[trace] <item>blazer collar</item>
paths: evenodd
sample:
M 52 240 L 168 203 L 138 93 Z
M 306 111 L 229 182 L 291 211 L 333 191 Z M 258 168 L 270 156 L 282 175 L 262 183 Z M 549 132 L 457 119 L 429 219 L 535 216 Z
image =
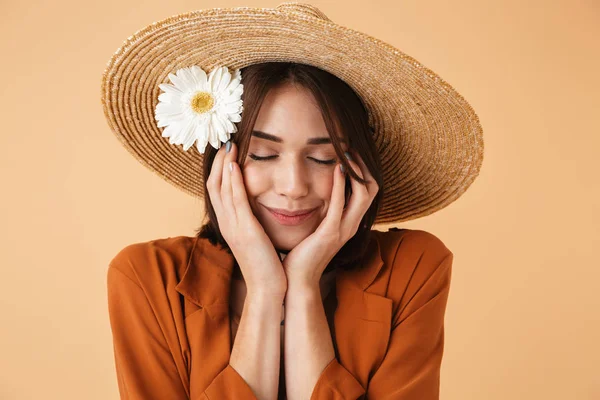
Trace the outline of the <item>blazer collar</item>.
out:
M 176 286 L 176 290 L 191 302 L 202 308 L 217 304 L 229 304 L 231 278 L 234 264 L 234 258 L 224 249 L 211 244 L 208 239 L 195 237 L 191 252 L 187 261 L 187 267 L 181 280 Z
M 234 260 L 233 256 L 219 246 L 212 245 L 207 239 L 195 237 L 191 252 L 188 258 L 186 268 L 182 278 L 176 286 L 176 290 L 190 301 L 202 308 L 217 304 L 229 304 L 231 279 L 233 270 Z M 372 284 L 378 275 L 383 264 L 379 242 L 375 232 L 367 249 L 364 265 L 357 269 L 349 271 L 338 271 L 336 281 L 337 293 L 349 285 L 364 291 Z

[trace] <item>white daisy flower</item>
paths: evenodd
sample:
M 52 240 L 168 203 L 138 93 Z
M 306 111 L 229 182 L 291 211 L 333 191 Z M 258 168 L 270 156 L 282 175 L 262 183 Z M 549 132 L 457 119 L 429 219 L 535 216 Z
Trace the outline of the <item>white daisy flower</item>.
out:
M 195 142 L 199 152 L 203 154 L 208 142 L 217 150 L 223 142 L 230 140 L 230 134 L 237 132 L 237 127 L 234 123 L 240 122 L 243 109 L 241 97 L 244 88 L 241 83 L 241 73 L 238 68 L 232 76 L 229 72 L 227 67 L 215 67 L 208 76 L 199 66 L 192 66 L 177 70 L 175 74 L 169 73 L 169 78 L 173 84 L 165 83 L 158 86 L 165 92 L 158 95 L 159 102 L 156 107 L 155 116 L 158 127 L 166 127 L 162 133 L 163 138 L 168 136 L 170 144 L 183 145 L 183 150 L 187 151 Z

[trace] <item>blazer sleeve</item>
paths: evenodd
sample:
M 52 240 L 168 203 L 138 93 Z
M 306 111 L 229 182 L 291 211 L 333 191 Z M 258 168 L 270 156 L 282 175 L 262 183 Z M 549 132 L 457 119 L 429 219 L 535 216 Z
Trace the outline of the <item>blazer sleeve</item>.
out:
M 393 317 L 390 339 L 387 352 L 380 366 L 370 379 L 367 389 L 363 388 L 356 378 L 335 358 L 323 371 L 311 396 L 311 400 L 354 400 L 358 399 L 379 400 L 439 400 L 440 373 L 444 342 L 444 319 L 450 284 L 453 253 L 444 246 L 440 246 L 442 252 L 432 257 L 420 257 L 427 262 L 419 263 L 415 268 L 422 269 L 419 274 L 427 277 L 415 293 L 407 293 L 412 297 L 407 303 L 400 307 Z
M 138 247 L 126 247 L 110 263 L 107 274 L 108 308 L 113 340 L 114 356 L 118 387 L 121 400 L 160 400 L 169 399 L 178 400 L 190 399 L 190 384 L 186 365 L 182 355 L 167 339 L 165 331 L 173 332 L 174 326 L 165 326 L 164 317 L 160 323 L 154 310 L 157 305 L 150 301 L 132 269 L 132 260 L 140 256 Z M 257 399 L 249 386 L 231 365 L 227 365 L 212 381 L 199 397 L 195 396 L 193 400 L 236 399 L 241 398 L 253 400 Z

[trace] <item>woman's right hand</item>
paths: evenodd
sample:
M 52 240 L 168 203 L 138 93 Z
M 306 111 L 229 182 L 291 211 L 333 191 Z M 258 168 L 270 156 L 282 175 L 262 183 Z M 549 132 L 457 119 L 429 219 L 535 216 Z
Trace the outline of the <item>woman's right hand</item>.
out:
M 226 144 L 222 145 L 215 156 L 206 185 L 210 199 L 218 221 L 218 225 L 222 235 L 228 244 L 239 265 L 246 284 L 248 293 L 279 296 L 284 297 L 287 290 L 287 279 L 282 264 L 270 239 L 253 213 L 249 204 L 241 170 L 237 162 L 237 146 L 231 141 L 231 150 L 226 154 Z M 231 161 L 233 171 L 228 167 Z

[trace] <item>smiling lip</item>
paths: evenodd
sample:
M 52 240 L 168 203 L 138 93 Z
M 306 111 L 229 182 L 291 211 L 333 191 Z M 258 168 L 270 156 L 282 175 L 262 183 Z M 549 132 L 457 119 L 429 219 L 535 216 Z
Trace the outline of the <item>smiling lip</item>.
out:
M 313 211 L 315 209 L 306 209 L 293 211 L 289 211 L 284 209 L 272 208 L 264 206 L 267 208 L 267 209 L 275 213 L 282 215 L 291 217 L 294 216 L 298 216 L 307 214 Z
M 284 225 L 296 225 L 304 221 L 314 214 L 316 208 L 312 209 L 300 210 L 291 212 L 286 210 L 269 208 L 265 206 L 265 207 L 275 218 L 278 222 Z

